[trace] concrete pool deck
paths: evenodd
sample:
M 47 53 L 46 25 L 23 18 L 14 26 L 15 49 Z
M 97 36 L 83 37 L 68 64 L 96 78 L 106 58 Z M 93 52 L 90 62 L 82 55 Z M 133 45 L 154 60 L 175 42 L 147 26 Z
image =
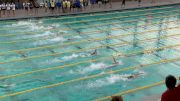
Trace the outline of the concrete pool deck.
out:
M 31 14 L 26 14 L 28 13 L 24 11 L 26 10 L 16 10 L 15 15 L 16 16 L 12 16 L 12 13 L 11 16 L 4 15 L 3 16 L 1 11 L 1 16 L 0 20 L 4 20 L 19 19 L 34 18 L 49 17 L 53 17 L 53 16 L 55 17 L 63 15 L 76 14 L 87 13 L 100 12 L 105 11 L 118 10 L 122 10 L 136 8 L 148 7 L 157 6 L 167 5 L 174 4 L 180 4 L 180 0 L 158 0 L 154 3 L 151 2 L 151 0 L 142 0 L 141 4 L 142 5 L 138 6 L 138 2 L 136 1 L 128 1 L 126 2 L 126 6 L 123 8 L 121 8 L 121 2 L 112 2 L 112 8 L 109 7 L 111 6 L 107 4 L 107 7 L 105 7 L 102 5 L 99 9 L 98 5 L 95 5 L 95 7 L 91 9 L 91 8 L 89 5 L 86 9 L 86 10 L 81 11 L 77 11 L 66 13 L 62 13 L 62 10 L 59 14 L 57 10 L 54 14 L 53 14 L 49 12 L 47 13 L 45 13 L 45 9 L 43 8 L 39 8 L 38 11 L 38 15 L 37 13 L 36 15 L 34 10 Z

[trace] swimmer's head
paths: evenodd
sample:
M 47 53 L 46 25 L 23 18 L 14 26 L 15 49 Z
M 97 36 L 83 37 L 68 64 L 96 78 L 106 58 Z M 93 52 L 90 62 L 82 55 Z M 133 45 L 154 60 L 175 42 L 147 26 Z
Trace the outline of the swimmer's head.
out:
M 120 96 L 111 96 L 111 100 L 109 101 L 123 101 L 122 97 Z

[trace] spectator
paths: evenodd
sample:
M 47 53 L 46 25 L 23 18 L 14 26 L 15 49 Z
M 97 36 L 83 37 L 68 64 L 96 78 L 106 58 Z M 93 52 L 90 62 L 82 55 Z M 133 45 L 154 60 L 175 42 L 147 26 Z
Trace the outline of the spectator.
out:
M 33 14 L 33 4 L 31 3 L 30 2 L 29 7 L 30 15 Z
M 85 0 L 80 0 L 81 9 L 83 7 L 84 7 L 83 3 L 84 1 Z
M 138 6 L 140 6 L 141 2 L 141 0 L 138 0 Z
M 97 0 L 97 1 L 99 8 L 100 8 L 102 4 L 102 0 Z
M 176 78 L 174 76 L 170 75 L 169 74 L 166 78 L 165 82 L 167 89 L 162 95 L 161 97 L 161 101 L 180 101 L 180 86 L 179 84 L 177 88 L 176 85 Z
M 68 0 L 67 3 L 67 11 L 70 12 L 71 3 L 70 0 Z
M 3 11 L 3 15 L 5 15 L 6 7 L 5 3 L 1 4 L 1 10 Z
M 49 2 L 45 1 L 45 13 L 47 13 L 48 7 L 48 3 Z
M 51 4 L 51 9 L 53 15 L 54 13 L 55 4 L 54 0 L 52 0 L 50 4 Z
M 23 2 L 23 8 L 25 11 L 25 5 L 27 4 Z
M 78 10 L 78 12 L 81 7 L 81 4 L 79 0 L 76 0 L 75 2 L 75 6 Z
M 11 9 L 13 13 L 13 16 L 15 16 L 15 4 L 13 2 L 11 5 Z
M 122 3 L 121 8 L 124 7 L 125 7 L 125 0 L 122 0 Z
M 85 10 L 88 5 L 88 0 L 83 0 L 83 1 L 84 8 Z
M 35 15 L 38 15 L 38 10 L 40 7 L 39 3 L 35 3 L 34 5 L 35 9 Z
M 2 7 L 0 2 L 0 18 L 1 16 L 1 9 L 2 11 L 1 7 Z
M 91 8 L 94 8 L 95 3 L 96 5 L 96 0 L 90 0 L 91 6 Z
M 63 0 L 63 1 L 62 5 L 63 3 L 62 8 L 63 12 L 66 12 L 67 6 L 67 0 Z
M 11 7 L 9 3 L 6 4 L 7 16 L 10 16 L 10 13 Z
M 120 96 L 111 96 L 111 100 L 109 101 L 123 101 L 122 97 Z
M 26 2 L 24 6 L 25 7 L 25 11 L 27 14 L 28 16 L 29 12 L 28 14 L 29 10 L 29 6 L 27 2 Z
M 58 12 L 59 13 L 60 13 L 61 3 L 59 0 L 56 4 L 56 5 Z

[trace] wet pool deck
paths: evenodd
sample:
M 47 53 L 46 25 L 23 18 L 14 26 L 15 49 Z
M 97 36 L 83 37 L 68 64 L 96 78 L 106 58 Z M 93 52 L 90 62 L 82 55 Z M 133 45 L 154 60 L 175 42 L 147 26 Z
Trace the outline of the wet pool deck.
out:
M 1 16 L 0 20 L 17 19 L 34 18 L 48 17 L 57 16 L 73 14 L 78 14 L 85 13 L 98 12 L 107 11 L 116 10 L 120 10 L 136 8 L 147 7 L 157 6 L 164 5 L 176 4 L 180 4 L 180 0 L 154 0 L 157 2 L 153 3 L 150 1 L 152 0 L 140 0 L 142 1 L 140 6 L 138 6 L 138 2 L 136 1 L 128 1 L 126 2 L 126 6 L 123 8 L 121 8 L 121 2 L 112 2 L 112 8 L 109 7 L 111 6 L 107 4 L 107 6 L 105 7 L 102 5 L 99 9 L 98 5 L 95 5 L 95 7 L 91 9 L 91 8 L 89 5 L 86 9 L 86 10 L 81 11 L 77 11 L 66 13 L 62 13 L 62 10 L 59 14 L 57 10 L 53 15 L 51 12 L 45 13 L 45 9 L 43 8 L 39 8 L 38 10 L 38 14 L 35 14 L 35 11 L 32 12 L 32 14 L 28 14 L 24 11 L 26 10 L 16 10 L 16 12 L 14 13 L 16 13 L 14 17 L 5 15 L 2 16 L 2 13 Z

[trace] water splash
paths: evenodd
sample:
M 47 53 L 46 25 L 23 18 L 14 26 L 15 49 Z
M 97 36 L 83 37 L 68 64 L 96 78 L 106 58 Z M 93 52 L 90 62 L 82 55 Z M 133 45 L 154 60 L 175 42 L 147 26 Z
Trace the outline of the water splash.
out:
M 74 73 L 75 72 L 81 74 L 85 74 L 89 72 L 90 72 L 97 70 L 104 69 L 109 66 L 103 63 L 93 63 L 89 66 L 85 67 L 81 68 L 83 67 L 79 68 L 77 68 L 79 69 L 73 72 Z
M 41 45 L 43 45 L 57 42 L 63 42 L 67 40 L 63 37 L 59 36 L 60 37 L 52 38 L 53 39 L 40 40 L 33 43 L 34 46 Z
M 71 60 L 80 56 L 78 54 L 74 54 L 73 52 L 73 54 L 69 56 L 65 56 L 61 58 L 65 61 L 70 60 Z
M 139 74 L 138 78 L 139 77 L 142 76 L 142 78 L 145 74 L 146 76 L 146 72 L 145 72 L 141 70 L 136 70 L 132 72 L 136 72 L 137 73 L 129 74 L 113 74 L 107 77 L 100 79 L 97 80 L 92 82 L 92 81 L 88 83 L 87 87 L 90 88 L 100 87 L 109 85 L 114 84 L 120 81 L 129 81 L 130 79 L 128 78 L 134 74 Z M 126 87 L 125 85 L 124 87 Z
M 62 62 L 59 58 L 52 58 L 54 59 L 49 59 L 45 61 L 44 61 L 41 63 L 39 63 L 44 65 L 45 64 L 51 64 L 55 63 Z
M 97 80 L 93 82 L 89 82 L 87 85 L 88 88 L 92 88 L 105 86 L 113 84 L 120 81 L 128 81 L 128 78 L 127 77 L 131 75 L 129 74 L 124 74 L 120 75 L 118 74 L 115 74 L 111 75 L 102 79 Z

